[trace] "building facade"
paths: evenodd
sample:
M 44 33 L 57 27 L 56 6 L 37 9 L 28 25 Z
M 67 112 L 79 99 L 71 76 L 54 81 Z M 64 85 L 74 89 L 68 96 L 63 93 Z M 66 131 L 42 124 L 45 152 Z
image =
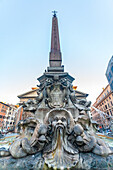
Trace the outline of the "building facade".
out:
M 112 122 L 110 122 L 113 116 L 113 91 L 112 93 L 109 83 L 106 87 L 97 98 L 95 103 L 93 104 L 91 112 L 92 118 L 92 119 L 96 121 L 101 125 L 106 126 L 104 127 L 109 126 L 110 126 L 110 123 Z
M 13 129 L 15 126 L 15 120 L 16 122 L 15 118 L 16 120 L 17 106 L 16 105 L 8 104 L 1 102 L 0 103 L 0 129 Z
M 112 56 L 108 64 L 108 66 L 106 72 L 106 76 L 111 89 L 112 92 L 113 90 L 113 56 Z
M 0 102 L 0 128 L 3 127 L 4 127 L 4 123 L 5 117 L 7 113 L 8 109 L 9 111 L 10 106 L 9 105 L 2 102 Z
M 10 104 L 6 112 L 6 114 L 4 120 L 4 128 L 9 129 L 13 129 L 15 124 L 15 112 L 17 108 L 16 106 L 11 104 L 11 106 Z
M 32 89 L 32 90 L 17 96 L 20 100 L 19 103 L 20 104 L 24 103 L 22 102 L 27 102 L 29 98 L 30 99 L 34 100 L 37 96 L 37 87 L 36 89 Z

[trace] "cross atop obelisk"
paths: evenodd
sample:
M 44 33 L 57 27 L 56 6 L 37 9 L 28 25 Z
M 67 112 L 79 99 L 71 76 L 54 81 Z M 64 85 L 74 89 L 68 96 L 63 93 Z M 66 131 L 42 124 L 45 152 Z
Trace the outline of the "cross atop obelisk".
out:
M 55 11 L 52 11 L 54 17 L 56 17 L 56 15 L 57 11 L 53 10 Z

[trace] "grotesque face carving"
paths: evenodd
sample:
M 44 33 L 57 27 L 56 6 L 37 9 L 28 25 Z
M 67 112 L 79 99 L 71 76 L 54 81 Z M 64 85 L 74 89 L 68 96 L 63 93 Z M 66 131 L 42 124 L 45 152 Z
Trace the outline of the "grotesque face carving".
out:
M 74 121 L 71 113 L 65 109 L 63 108 L 56 108 L 54 109 L 53 109 L 49 112 L 47 113 L 45 119 L 44 118 L 44 123 L 47 125 L 52 125 L 52 127 L 59 126 L 64 127 L 62 128 L 68 127 L 66 128 L 71 130 L 74 126 Z
M 45 159 L 47 164 L 51 164 L 52 161 L 53 168 L 54 167 L 58 167 L 59 170 L 62 166 L 64 170 L 65 168 L 70 167 L 71 167 L 72 164 L 76 165 L 76 164 L 78 161 L 79 160 L 78 149 L 72 146 L 72 145 L 68 139 L 68 133 L 69 135 L 72 131 L 70 130 L 72 129 L 74 124 L 73 119 L 71 113 L 66 110 L 62 108 L 55 108 L 47 114 L 45 118 L 45 124 L 46 122 L 47 126 L 50 125 L 50 131 L 51 137 L 50 135 L 51 140 L 50 140 L 51 142 L 48 148 L 45 146 L 46 153 L 45 151 L 44 157 Z M 49 154 L 49 155 L 47 154 L 48 152 Z
M 60 115 L 56 115 L 54 118 L 54 121 L 53 119 L 52 124 L 53 128 L 57 128 L 55 129 L 59 128 L 62 128 L 63 129 L 67 127 L 67 121 L 65 116 Z

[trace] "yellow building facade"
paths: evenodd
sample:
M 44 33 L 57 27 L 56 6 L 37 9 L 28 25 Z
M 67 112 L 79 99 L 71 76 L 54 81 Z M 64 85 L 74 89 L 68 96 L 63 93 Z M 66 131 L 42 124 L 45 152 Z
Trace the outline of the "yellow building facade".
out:
M 112 118 L 113 114 L 113 93 L 110 88 L 109 84 L 104 88 L 103 89 L 103 90 L 100 95 L 96 98 L 96 102 L 94 103 L 91 111 L 92 117 L 93 120 L 97 121 L 100 125 L 109 126 L 110 126 L 110 122 Z M 96 110 L 97 109 L 99 110 Z

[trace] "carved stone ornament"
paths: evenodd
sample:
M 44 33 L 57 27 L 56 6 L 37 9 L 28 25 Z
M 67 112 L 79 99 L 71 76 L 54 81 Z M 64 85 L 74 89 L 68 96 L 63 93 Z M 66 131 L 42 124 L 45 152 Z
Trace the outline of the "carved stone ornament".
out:
M 37 153 L 38 152 L 42 152 L 42 154 L 46 164 L 50 167 L 57 168 L 68 168 L 75 167 L 79 161 L 79 153 L 82 152 L 92 152 L 98 155 L 106 156 L 112 153 L 110 149 L 101 139 L 97 139 L 94 134 L 94 132 L 90 130 L 91 123 L 89 117 L 84 115 L 80 116 L 75 120 L 74 120 L 72 115 L 71 112 L 63 108 L 56 108 L 54 109 L 53 109 L 47 113 L 43 124 L 37 119 L 37 120 L 33 118 L 28 118 L 25 120 L 20 122 L 19 126 L 23 127 L 23 131 L 21 131 L 21 136 L 11 145 L 10 150 L 9 149 L 11 155 L 15 158 L 19 158 L 24 157 L 28 155 Z M 85 124 L 89 127 L 88 129 L 84 126 L 83 125 L 84 117 L 85 119 Z M 32 126 L 32 131 L 31 136 L 27 134 L 29 134 L 29 129 L 31 132 L 31 128 Z M 27 131 L 25 130 L 27 127 Z
M 100 139 L 96 137 L 95 132 L 93 127 L 96 126 L 96 122 L 92 122 L 89 116 L 91 102 L 86 99 L 87 95 L 83 93 L 79 92 L 80 95 L 77 95 L 72 85 L 74 78 L 70 76 L 67 72 L 66 73 L 61 65 L 61 55 L 55 55 L 60 57 L 59 61 L 58 58 L 54 59 L 54 53 L 60 54 L 60 45 L 57 51 L 55 53 L 55 49 L 51 49 L 50 60 L 51 65 L 46 72 L 40 77 L 38 79 L 40 83 L 39 88 L 37 91 L 37 96 L 35 100 L 29 100 L 25 103 L 23 103 L 24 112 L 23 113 L 22 119 L 18 124 L 18 128 L 19 136 L 11 145 L 8 151 L 0 150 L 0 155 L 2 154 L 4 156 L 11 154 L 15 158 L 20 158 L 24 157 L 28 155 L 32 155 L 40 153 L 44 161 L 49 167 L 61 169 L 68 169 L 72 167 L 76 168 L 77 165 L 80 161 L 80 152 L 91 152 L 98 155 L 103 156 L 107 156 L 113 152 L 110 148 L 105 142 Z M 54 16 L 54 21 L 58 17 Z M 58 41 L 60 39 L 57 37 Z
M 47 98 L 48 96 L 47 100 L 46 98 L 48 106 L 51 108 L 57 108 L 55 107 L 60 108 L 65 107 L 66 103 L 66 89 L 64 88 L 63 87 L 61 84 L 53 84 L 53 85 L 49 87 L 48 86 L 46 91 L 47 93 Z
M 48 167 L 59 168 L 57 169 L 63 168 L 67 168 L 76 167 L 80 160 L 79 156 L 80 152 L 91 152 L 98 155 L 105 156 L 112 154 L 113 151 L 100 139 L 97 138 L 93 129 L 93 125 L 89 116 L 89 107 L 91 103 L 84 98 L 78 99 L 74 90 L 73 89 L 71 84 L 67 78 L 59 78 L 59 76 L 53 76 L 51 79 L 47 78 L 45 82 L 41 83 L 40 88 L 37 92 L 39 96 L 34 100 L 29 100 L 23 104 L 24 109 L 23 118 L 18 124 L 18 130 L 20 134 L 19 138 L 11 145 L 9 149 L 9 153 L 15 158 L 19 158 L 34 154 L 41 152 L 44 160 Z M 40 106 L 42 111 L 44 111 L 45 116 L 44 119 L 38 119 L 38 114 L 40 115 Z M 45 114 L 46 109 L 50 110 Z M 5 157 L 5 150 L 4 155 Z

